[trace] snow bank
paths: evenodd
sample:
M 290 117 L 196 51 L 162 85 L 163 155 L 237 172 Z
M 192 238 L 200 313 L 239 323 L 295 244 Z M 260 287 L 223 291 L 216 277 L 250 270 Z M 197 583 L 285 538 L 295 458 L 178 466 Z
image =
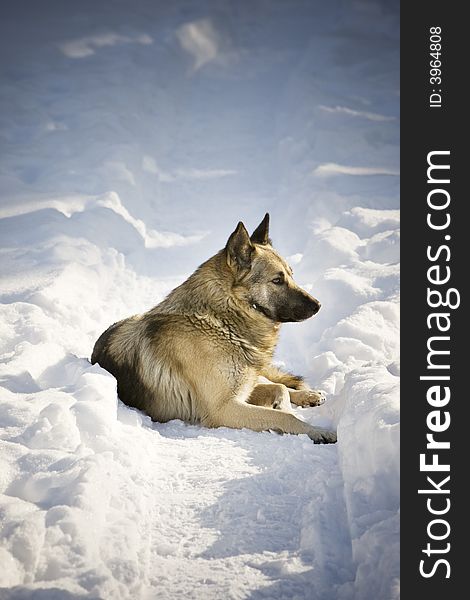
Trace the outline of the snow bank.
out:
M 318 408 L 298 411 L 313 422 L 338 425 L 339 445 L 321 448 L 294 437 L 223 430 L 211 432 L 177 423 L 159 425 L 117 401 L 114 378 L 87 360 L 95 338 L 108 323 L 154 304 L 176 283 L 140 276 L 127 266 L 122 252 L 102 249 L 80 236 L 45 237 L 37 232 L 19 257 L 15 248 L 4 252 L 10 301 L 2 305 L 0 421 L 2 425 L 2 564 L 0 586 L 16 589 L 20 598 L 30 590 L 51 588 L 106 598 L 144 598 L 170 587 L 173 594 L 190 595 L 194 585 L 203 595 L 244 597 L 253 589 L 259 597 L 304 597 L 308 590 L 328 598 L 392 597 L 390 589 L 398 589 L 398 381 L 396 374 L 398 317 L 395 266 L 362 261 L 356 253 L 332 275 L 330 255 L 313 288 L 322 290 L 319 296 L 343 299 L 322 311 L 329 326 L 315 343 L 310 328 L 283 340 L 279 354 L 290 366 L 300 362 L 298 345 L 319 387 L 329 392 L 329 402 Z M 295 269 L 307 276 L 309 250 L 302 249 Z M 28 285 L 18 264 L 35 265 L 36 280 Z M 8 218 L 10 232 L 21 225 L 24 214 Z M 376 283 L 387 271 L 394 284 L 384 289 Z M 95 205 L 90 201 L 84 211 L 93 222 Z M 332 227 L 334 244 L 339 244 L 337 228 Z M 366 246 L 369 238 L 358 238 L 357 245 Z M 353 236 L 345 229 L 345 246 Z
M 316 328 L 326 326 L 318 341 L 313 341 L 314 328 L 300 340 L 290 331 L 285 342 L 292 356 L 301 352 L 305 357 L 305 368 L 319 388 L 325 390 L 329 398 L 327 403 L 313 411 L 317 422 L 326 425 L 331 418 L 338 428 L 338 458 L 344 486 L 344 499 L 350 537 L 352 563 L 357 570 L 353 582 L 341 586 L 337 593 L 340 598 L 399 598 L 399 590 L 399 305 L 398 246 L 390 242 L 388 250 L 389 262 L 383 263 L 383 249 L 374 244 L 379 230 L 393 239 L 398 230 L 397 211 L 353 209 L 340 220 L 349 223 L 351 230 L 323 224 L 321 234 L 313 236 L 302 259 L 296 269 L 306 279 L 314 256 L 317 278 L 311 287 L 326 306 L 314 321 Z M 364 253 L 356 252 L 358 248 L 367 249 L 367 259 L 363 260 Z M 322 246 L 321 261 L 314 251 Z M 340 262 L 341 266 L 331 266 Z

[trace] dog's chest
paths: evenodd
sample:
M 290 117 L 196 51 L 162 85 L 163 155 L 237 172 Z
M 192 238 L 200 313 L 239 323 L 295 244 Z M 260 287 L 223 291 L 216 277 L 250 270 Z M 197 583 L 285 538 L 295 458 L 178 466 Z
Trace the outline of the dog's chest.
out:
M 267 335 L 261 331 L 240 326 L 234 319 L 225 319 L 209 315 L 191 315 L 190 320 L 193 327 L 204 335 L 205 340 L 210 340 L 216 350 L 220 350 L 223 354 L 231 356 L 232 360 L 257 369 L 262 367 L 271 360 L 277 340 L 278 333 L 275 329 Z

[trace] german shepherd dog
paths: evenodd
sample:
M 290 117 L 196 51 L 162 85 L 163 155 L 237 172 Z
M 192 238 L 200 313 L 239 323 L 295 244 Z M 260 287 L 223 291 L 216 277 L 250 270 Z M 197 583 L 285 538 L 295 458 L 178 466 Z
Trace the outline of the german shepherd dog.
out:
M 319 312 L 320 303 L 294 283 L 291 268 L 273 248 L 269 236 L 269 213 L 263 220 L 250 237 L 243 223 L 239 222 L 224 248 L 200 266 L 187 280 L 174 290 L 158 305 L 142 315 L 135 315 L 112 325 L 98 338 L 90 362 L 97 363 L 116 377 L 118 396 L 126 404 L 144 411 L 155 421 L 164 422 L 175 419 L 210 427 L 248 428 L 256 431 L 271 430 L 282 433 L 307 434 L 315 443 L 331 443 L 336 441 L 336 434 L 326 429 L 315 427 L 297 418 L 291 410 L 291 402 L 300 406 L 313 406 L 323 403 L 322 393 L 310 389 L 299 376 L 283 372 L 271 364 L 281 323 L 302 321 Z

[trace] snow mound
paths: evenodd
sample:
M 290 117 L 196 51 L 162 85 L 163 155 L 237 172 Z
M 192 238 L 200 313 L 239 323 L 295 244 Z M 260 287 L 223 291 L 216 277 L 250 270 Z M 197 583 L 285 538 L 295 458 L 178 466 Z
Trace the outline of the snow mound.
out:
M 152 229 L 148 229 L 143 221 L 132 216 L 123 204 L 117 192 L 112 191 L 95 197 L 79 196 L 60 198 L 44 198 L 25 201 L 20 199 L 13 204 L 0 208 L 0 217 L 13 217 L 19 215 L 27 215 L 28 213 L 50 209 L 56 210 L 69 219 L 75 214 L 87 212 L 87 216 L 94 216 L 93 222 L 96 228 L 97 217 L 94 210 L 101 207 L 107 209 L 120 217 L 124 223 L 133 228 L 142 239 L 146 248 L 167 248 L 173 246 L 182 246 L 200 241 L 205 235 L 195 235 L 186 237 L 176 233 L 168 232 L 159 232 Z M 88 217 L 86 225 L 92 221 Z M 116 235 L 115 229 L 112 234 Z
M 43 231 L 19 257 L 14 248 L 4 253 L 10 287 L 2 310 L 0 421 L 2 425 L 1 501 L 3 518 L 2 547 L 3 565 L 0 586 L 13 588 L 20 598 L 44 589 L 105 598 L 145 598 L 170 585 L 174 593 L 190 594 L 196 580 L 201 587 L 229 595 L 243 595 L 256 588 L 259 597 L 306 597 L 312 591 L 327 598 L 380 597 L 389 582 L 398 582 L 398 430 L 397 377 L 392 374 L 398 351 L 398 310 L 396 299 L 375 284 L 384 275 L 378 263 L 362 262 L 357 253 L 348 254 L 349 265 L 331 267 L 331 256 L 324 262 L 323 289 L 342 301 L 342 307 L 331 306 L 328 321 L 336 321 L 313 343 L 306 327 L 296 341 L 301 341 L 318 385 L 330 393 L 329 401 L 321 408 L 297 410 L 299 415 L 321 425 L 338 424 L 338 446 L 320 447 L 295 437 L 226 430 L 209 431 L 175 422 L 165 425 L 152 424 L 148 418 L 118 402 L 114 378 L 87 360 L 95 338 L 112 321 L 155 304 L 176 282 L 155 280 L 135 273 L 119 251 L 99 247 L 82 236 L 53 234 L 48 238 Z M 38 277 L 30 286 L 15 264 L 33 265 Z M 301 249 L 295 266 L 308 272 Z M 83 212 L 96 210 L 92 199 L 81 206 Z M 376 551 L 387 538 L 387 556 Z M 297 356 L 286 343 L 284 357 Z M 6 217 L 11 225 L 24 215 Z M 355 234 L 341 234 L 357 243 Z M 229 575 L 236 570 L 236 583 Z

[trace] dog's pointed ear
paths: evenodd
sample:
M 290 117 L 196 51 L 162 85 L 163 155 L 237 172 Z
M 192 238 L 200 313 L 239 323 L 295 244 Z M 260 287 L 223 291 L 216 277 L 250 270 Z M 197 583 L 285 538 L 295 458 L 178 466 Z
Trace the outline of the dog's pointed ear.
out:
M 251 236 L 251 242 L 263 245 L 271 244 L 271 241 L 269 237 L 269 213 L 266 214 L 261 222 L 255 230 Z
M 246 269 L 251 268 L 252 256 L 254 249 L 247 231 L 243 223 L 239 222 L 235 230 L 229 237 L 226 247 L 227 262 L 230 267 Z

